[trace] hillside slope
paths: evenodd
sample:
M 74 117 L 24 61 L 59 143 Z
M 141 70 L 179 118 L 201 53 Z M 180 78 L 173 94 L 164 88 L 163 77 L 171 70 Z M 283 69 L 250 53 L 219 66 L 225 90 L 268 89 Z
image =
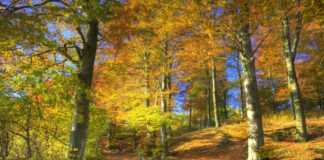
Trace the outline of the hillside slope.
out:
M 170 142 L 170 146 L 172 157 L 182 159 L 189 159 L 210 160 L 214 159 L 225 160 L 242 160 L 247 158 L 247 122 L 240 122 L 242 123 L 229 125 L 216 129 L 212 128 L 196 131 L 179 137 L 171 141 Z M 294 142 L 295 129 L 295 125 L 294 121 L 280 121 L 264 123 L 265 145 L 262 149 L 261 153 L 266 157 L 273 159 L 283 159 L 306 160 L 324 159 L 324 117 L 320 118 L 312 119 L 307 119 L 307 127 L 310 137 L 310 141 L 303 143 L 298 143 Z

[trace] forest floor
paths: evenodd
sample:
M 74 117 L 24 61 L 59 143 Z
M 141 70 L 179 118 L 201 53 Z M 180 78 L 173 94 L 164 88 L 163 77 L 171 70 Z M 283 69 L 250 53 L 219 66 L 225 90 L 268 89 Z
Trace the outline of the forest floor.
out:
M 247 158 L 247 122 L 241 122 L 241 123 L 225 125 L 217 129 L 211 128 L 196 131 L 174 138 L 169 142 L 170 148 L 170 157 L 167 159 L 174 160 L 188 160 L 192 159 L 201 160 L 242 160 Z M 264 133 L 265 145 L 262 149 L 261 153 L 266 157 L 268 157 L 272 160 L 280 159 L 295 160 L 317 160 L 324 159 L 324 117 L 316 118 L 307 119 L 307 129 L 310 136 L 309 141 L 302 143 L 294 142 L 295 134 L 295 122 L 286 120 L 282 121 L 278 120 L 268 121 L 264 121 L 263 125 L 264 127 Z M 105 160 L 118 160 L 137 159 L 135 153 L 105 153 Z M 126 148 L 125 144 L 122 148 Z

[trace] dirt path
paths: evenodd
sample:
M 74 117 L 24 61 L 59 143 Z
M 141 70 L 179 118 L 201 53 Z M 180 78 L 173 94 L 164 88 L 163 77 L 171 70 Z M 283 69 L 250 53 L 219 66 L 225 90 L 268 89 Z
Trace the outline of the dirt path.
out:
M 135 154 L 136 153 L 105 153 L 105 160 L 136 160 L 137 158 Z

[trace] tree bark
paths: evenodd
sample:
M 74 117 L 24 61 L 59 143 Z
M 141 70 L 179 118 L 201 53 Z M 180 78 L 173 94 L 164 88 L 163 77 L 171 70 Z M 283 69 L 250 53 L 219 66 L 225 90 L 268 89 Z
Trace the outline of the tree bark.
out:
M 252 50 L 251 45 L 249 34 L 249 26 L 248 24 L 239 29 L 238 34 L 239 39 L 242 47 L 241 46 L 242 52 L 240 52 L 240 60 L 242 65 L 244 80 L 244 84 L 245 88 L 244 89 L 246 97 L 246 103 L 248 123 L 249 128 L 248 145 L 248 160 L 260 160 L 261 158 L 260 154 L 256 151 L 264 145 L 264 136 L 262 124 L 262 119 L 260 109 L 259 97 L 258 93 L 258 89 L 255 71 L 255 61 Z M 244 12 L 249 13 L 248 10 Z M 247 5 L 243 7 L 248 7 Z
M 239 77 L 240 93 L 241 110 L 241 117 L 244 118 L 245 112 L 245 107 L 244 98 L 243 83 L 242 76 L 239 63 L 239 59 L 237 59 L 236 61 L 235 59 L 236 65 L 236 69 Z
M 287 72 L 288 86 L 291 90 L 291 103 L 294 105 L 296 121 L 296 141 L 306 141 L 307 139 L 308 134 L 306 128 L 306 124 L 303 105 L 302 106 L 302 101 L 301 94 L 295 70 L 294 61 L 296 56 L 298 45 L 299 39 L 299 35 L 301 30 L 302 24 L 301 13 L 297 11 L 296 18 L 296 23 L 295 34 L 293 44 L 291 44 L 290 33 L 289 24 L 289 20 L 285 13 L 284 17 L 282 21 L 282 28 L 283 36 L 282 36 L 284 43 L 284 52 L 286 64 Z M 297 1 L 297 5 L 299 6 L 301 1 Z
M 136 135 L 136 130 L 134 127 L 133 132 L 133 151 L 136 151 L 137 146 Z
M 191 124 L 192 112 L 192 108 L 190 106 L 189 111 L 189 131 L 190 133 L 192 129 L 191 128 Z
M 80 60 L 80 64 L 78 76 L 80 84 L 75 92 L 74 99 L 74 104 L 72 122 L 72 127 L 70 137 L 70 159 L 77 160 L 82 160 L 85 148 L 86 142 L 87 132 L 89 121 L 89 109 L 90 99 L 89 99 L 92 81 L 94 65 L 97 47 L 98 35 L 98 21 L 91 21 L 87 23 L 89 28 L 87 32 L 86 42 L 84 42 L 84 46 L 82 50 L 82 57 Z
M 167 101 L 165 93 L 167 88 L 167 77 L 166 75 L 162 75 L 161 80 L 161 112 L 162 118 L 167 111 Z M 167 128 L 165 122 L 164 123 L 162 119 L 161 131 L 161 137 L 162 153 L 162 157 L 160 158 L 165 159 L 167 157 L 168 153 L 167 142 L 166 143 L 167 133 Z
M 286 63 L 288 75 L 288 85 L 291 90 L 292 102 L 295 113 L 297 135 L 296 136 L 296 141 L 306 141 L 307 139 L 307 134 L 305 118 L 304 111 L 301 100 L 301 95 L 294 67 L 294 63 L 291 61 L 286 59 Z
M 144 52 L 144 57 L 145 69 L 144 73 L 145 71 L 145 104 L 146 108 L 149 108 L 150 106 L 150 96 L 149 92 L 150 88 L 149 81 L 149 63 L 148 65 L 149 58 L 149 54 L 148 52 Z M 147 124 L 146 128 L 147 132 L 147 145 L 150 146 L 151 144 L 151 138 L 149 129 L 149 125 Z
M 30 137 L 30 127 L 31 111 L 31 106 L 29 106 L 28 111 L 28 115 L 26 121 L 26 130 L 25 128 L 26 134 L 25 140 L 26 142 L 26 155 L 27 159 L 30 159 L 32 156 L 31 142 Z
M 172 69 L 171 57 L 170 56 L 168 63 L 170 63 L 169 66 L 168 71 L 167 75 L 168 73 L 167 80 L 167 89 L 169 93 L 168 96 L 168 103 L 169 101 L 168 105 L 169 107 L 168 106 L 168 111 L 171 112 L 172 110 L 171 105 L 172 107 L 172 95 L 171 91 L 172 87 L 171 89 L 172 84 L 171 77 L 171 73 L 170 73 Z M 171 133 L 172 129 L 170 124 L 168 127 L 168 136 L 169 138 L 172 137 L 172 131 Z
M 205 89 L 206 98 L 207 110 L 207 121 L 206 123 L 208 124 L 206 124 L 208 128 L 211 127 L 211 111 L 210 107 L 211 109 L 210 96 L 210 80 L 209 71 L 210 70 L 206 69 L 206 83 L 207 87 Z
M 223 92 L 224 96 L 223 101 L 224 115 L 224 121 L 228 119 L 228 114 L 226 106 L 227 106 L 227 93 L 226 95 L 227 90 L 224 90 L 224 94 Z
M 217 104 L 217 81 L 216 72 L 215 61 L 213 58 L 212 63 L 212 79 L 213 87 L 212 85 L 213 89 L 212 91 L 213 97 L 213 102 L 214 112 L 215 126 L 216 128 L 221 126 L 219 118 L 219 112 Z
M 275 100 L 276 94 L 276 89 L 272 79 L 271 71 L 269 70 L 268 69 L 268 74 L 269 82 L 271 86 L 271 90 L 273 95 L 272 96 L 273 107 L 274 113 L 276 113 L 278 109 L 277 107 L 276 98 Z

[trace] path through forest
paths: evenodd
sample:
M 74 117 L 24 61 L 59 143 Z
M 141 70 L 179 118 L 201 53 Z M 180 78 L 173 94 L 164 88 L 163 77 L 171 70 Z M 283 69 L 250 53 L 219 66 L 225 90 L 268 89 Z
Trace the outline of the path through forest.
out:
M 237 160 L 246 159 L 247 155 L 247 124 L 245 122 L 237 124 L 226 125 L 218 129 L 210 128 L 192 132 L 176 138 L 169 143 L 171 152 L 171 156 L 167 159 L 169 160 Z M 309 134 L 310 132 L 310 141 L 303 143 L 294 143 L 295 127 L 293 121 L 285 121 L 269 122 L 264 124 L 265 138 L 266 144 L 263 148 L 270 159 L 288 159 L 303 160 L 322 159 L 324 154 L 323 147 L 324 149 L 324 117 L 321 118 L 307 119 Z M 131 160 L 138 159 L 135 153 L 105 153 L 105 160 Z

